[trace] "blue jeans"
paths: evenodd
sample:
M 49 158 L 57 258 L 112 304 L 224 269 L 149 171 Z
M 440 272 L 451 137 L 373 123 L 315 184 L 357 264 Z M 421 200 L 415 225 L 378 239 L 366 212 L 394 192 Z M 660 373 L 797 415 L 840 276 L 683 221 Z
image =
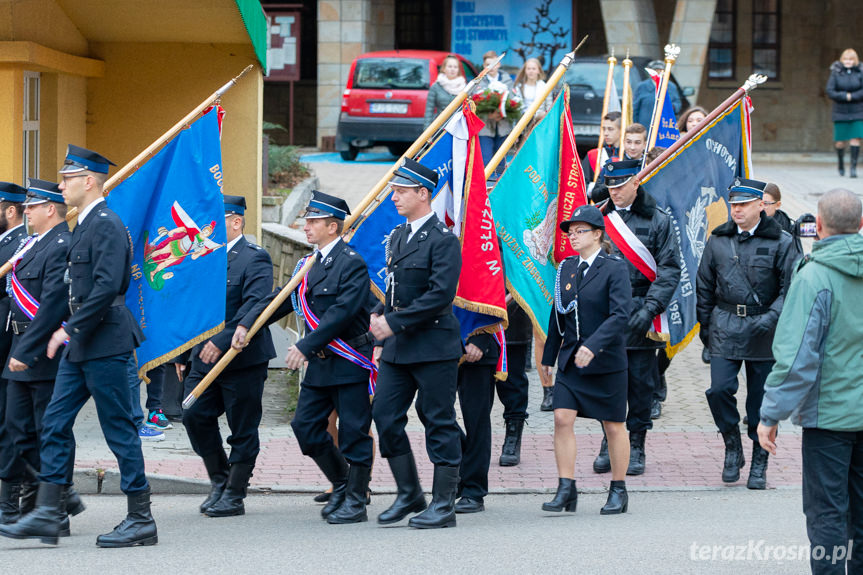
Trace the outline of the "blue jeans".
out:
M 132 412 L 133 404 L 129 390 L 129 367 L 131 352 L 80 362 L 72 362 L 64 357 L 60 361 L 56 377 L 53 395 L 43 417 L 40 481 L 63 485 L 69 484 L 68 477 L 74 463 L 74 438 L 72 431 L 77 414 L 91 396 L 94 400 L 101 428 L 107 443 L 117 459 L 121 475 L 121 490 L 129 496 L 148 491 L 149 487 L 145 474 L 144 461 L 141 446 Z
M 144 414 L 140 402 L 140 387 L 141 381 L 137 374 L 137 362 L 134 354 L 131 354 L 127 364 L 127 373 L 132 401 L 132 415 L 137 428 L 140 429 L 144 424 Z M 165 365 L 163 364 L 147 372 L 147 377 L 151 380 L 147 387 L 147 392 L 146 407 L 148 411 L 153 411 L 161 409 L 161 404 L 165 371 Z
M 491 136 L 479 136 L 482 155 L 484 165 L 488 165 L 494 154 L 498 151 L 509 134 L 503 134 L 505 135 Z M 503 171 L 504 162 L 501 163 L 495 173 L 499 173 Z

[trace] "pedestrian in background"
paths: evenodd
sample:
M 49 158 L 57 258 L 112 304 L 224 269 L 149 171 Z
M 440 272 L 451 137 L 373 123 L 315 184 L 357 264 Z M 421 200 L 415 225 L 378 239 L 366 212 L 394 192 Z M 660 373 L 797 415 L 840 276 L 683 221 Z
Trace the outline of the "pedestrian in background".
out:
M 863 207 L 859 198 L 848 190 L 836 189 L 828 192 L 819 200 L 816 227 L 819 240 L 814 243 L 812 253 L 799 263 L 796 274 L 789 288 L 776 330 L 785 336 L 774 341 L 773 352 L 776 362 L 766 382 L 757 431 L 760 445 L 775 456 L 777 449 L 776 435 L 778 422 L 790 416 L 795 424 L 803 427 L 802 443 L 803 505 L 811 548 L 810 563 L 813 574 L 842 574 L 849 573 L 863 573 L 863 553 L 853 548 L 863 542 L 863 388 L 860 384 L 860 374 L 863 370 L 860 347 L 863 336 L 863 308 L 855 304 L 863 290 L 863 238 L 858 233 L 863 223 Z M 827 554 L 813 552 L 820 546 Z M 842 549 L 846 552 L 840 559 L 837 552 Z
M 428 91 L 424 120 L 424 127 L 428 127 L 432 122 L 452 101 L 462 90 L 466 84 L 466 80 L 461 73 L 459 60 L 454 55 L 447 55 L 442 62 L 437 79 Z
M 633 118 L 634 122 L 639 123 L 648 128 L 650 127 L 657 95 L 656 85 L 651 77 L 648 75 L 645 79 L 638 83 L 633 96 Z M 682 104 L 679 90 L 674 82 L 669 81 L 667 91 L 672 103 L 673 110 L 675 115 L 679 114 Z M 665 64 L 662 60 L 654 60 L 649 62 L 646 68 L 664 74 Z
M 513 86 L 513 93 L 522 100 L 522 109 L 525 110 L 543 93 L 546 87 L 545 79 L 545 75 L 540 62 L 537 58 L 528 58 L 517 74 Z M 538 109 L 534 116 L 533 123 L 539 122 L 547 113 L 550 109 L 552 105 L 552 100 L 549 94 Z
M 485 125 L 479 134 L 483 159 L 483 163 L 487 165 L 512 130 L 512 122 L 501 115 L 498 110 L 485 119 Z M 498 63 L 480 80 L 476 92 L 481 93 L 486 90 L 491 90 L 506 95 L 513 89 L 513 79 L 505 72 L 500 71 L 500 64 Z M 483 56 L 483 68 L 487 68 L 499 57 L 495 51 L 488 51 Z
M 779 187 L 773 183 L 768 183 L 765 187 L 763 201 L 765 214 L 775 220 L 784 231 L 788 232 L 792 237 L 799 256 L 802 256 L 803 252 L 797 222 L 781 209 L 782 201 L 782 196 Z
M 826 88 L 826 93 L 833 102 L 832 118 L 834 125 L 834 140 L 837 153 L 839 175 L 844 177 L 844 149 L 850 146 L 850 155 L 849 174 L 852 179 L 857 177 L 856 166 L 863 137 L 863 67 L 855 50 L 849 48 L 842 52 L 840 59 L 830 66 L 830 75 Z
M 687 109 L 680 117 L 677 123 L 680 134 L 686 133 L 692 130 L 703 120 L 707 117 L 708 113 L 702 106 L 694 106 Z

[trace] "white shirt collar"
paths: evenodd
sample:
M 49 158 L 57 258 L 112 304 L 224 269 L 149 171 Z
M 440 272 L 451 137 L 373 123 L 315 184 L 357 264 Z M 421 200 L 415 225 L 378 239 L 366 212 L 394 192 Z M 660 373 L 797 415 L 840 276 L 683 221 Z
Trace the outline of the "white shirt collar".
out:
M 237 237 L 229 242 L 228 243 L 226 247 L 226 251 L 230 252 L 240 239 L 244 237 L 243 236 L 242 234 Z
M 747 231 L 751 234 L 749 235 L 754 235 L 755 232 L 760 224 L 760 218 L 759 220 L 752 229 L 751 229 Z M 743 232 L 742 228 L 739 227 L 741 226 L 737 226 L 737 233 L 739 234 Z
M 630 204 L 624 207 L 620 207 L 615 205 L 615 210 L 618 211 L 629 211 L 632 206 L 632 204 Z
M 105 202 L 104 197 L 99 197 L 99 198 L 90 203 L 89 205 L 79 212 L 77 219 L 77 223 L 80 225 L 94 208 L 101 202 Z
M 338 243 L 340 238 L 336 238 L 336 239 L 318 250 L 321 254 L 322 261 L 327 258 L 327 257 L 332 251 Z
M 600 249 L 595 251 L 592 255 L 585 259 L 580 257 L 579 258 L 579 264 L 580 266 L 581 262 L 586 262 L 588 265 L 588 270 L 595 260 L 601 250 L 601 247 Z M 587 270 L 585 270 L 585 275 L 587 271 Z
M 23 223 L 10 229 L 9 229 L 1 235 L 0 236 L 0 241 L 1 241 L 18 228 L 23 227 Z
M 408 240 L 412 239 L 412 238 L 421 227 L 434 215 L 434 210 L 424 216 L 413 221 L 408 222 L 411 227 L 411 232 L 408 237 Z

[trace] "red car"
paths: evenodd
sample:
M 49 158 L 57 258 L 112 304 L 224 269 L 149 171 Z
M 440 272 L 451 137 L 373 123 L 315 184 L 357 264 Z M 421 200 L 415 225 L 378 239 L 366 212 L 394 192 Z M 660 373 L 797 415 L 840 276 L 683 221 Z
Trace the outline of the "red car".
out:
M 363 54 L 354 60 L 343 95 L 335 145 L 344 160 L 353 161 L 361 149 L 384 144 L 393 155 L 401 155 L 420 135 L 424 128 L 424 116 L 428 91 L 437 78 L 441 61 L 451 53 L 440 51 L 416 50 L 374 52 Z M 477 73 L 473 65 L 460 56 L 454 55 L 460 60 L 462 74 L 469 82 Z

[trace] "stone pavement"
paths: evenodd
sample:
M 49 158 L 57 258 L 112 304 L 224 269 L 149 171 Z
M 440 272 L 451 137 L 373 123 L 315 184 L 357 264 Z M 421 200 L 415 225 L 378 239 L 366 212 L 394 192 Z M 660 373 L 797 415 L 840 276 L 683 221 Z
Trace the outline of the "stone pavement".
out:
M 647 471 L 643 476 L 626 478 L 631 490 L 670 490 L 742 489 L 748 474 L 749 446 L 746 441 L 747 467 L 743 470 L 741 482 L 728 487 L 719 480 L 724 451 L 721 438 L 716 431 L 703 393 L 709 384 L 709 368 L 700 361 L 701 345 L 697 340 L 674 359 L 667 375 L 669 392 L 662 416 L 647 435 Z M 318 491 L 328 484 L 311 460 L 302 456 L 292 435 L 286 410 L 284 384 L 268 384 L 265 393 L 265 410 L 261 430 L 262 449 L 251 485 L 258 489 L 278 491 Z M 542 393 L 536 371 L 531 369 L 529 416 L 522 445 L 522 462 L 518 467 L 502 468 L 496 465 L 504 435 L 501 405 L 496 401 L 493 414 L 493 450 L 489 481 L 492 492 L 546 491 L 556 487 L 557 479 L 552 442 L 553 414 L 538 411 Z M 783 207 L 793 218 L 806 211 L 814 213 L 817 200 L 829 188 L 845 186 L 863 195 L 863 181 L 837 177 L 833 165 L 817 157 L 802 162 L 800 156 L 769 156 L 762 159 L 755 155 L 755 177 L 778 183 L 783 193 Z M 204 486 L 170 479 L 205 481 L 205 468 L 193 453 L 181 424 L 176 424 L 164 442 L 144 444 L 148 474 L 168 480 L 153 483 L 156 489 L 169 492 L 200 491 Z M 386 161 L 370 161 L 356 164 L 312 162 L 312 168 L 321 180 L 321 190 L 347 196 L 354 206 L 390 166 Z M 100 433 L 92 401 L 83 410 L 74 430 L 78 441 L 76 468 L 106 470 L 102 491 L 117 492 L 116 464 Z M 779 455 L 769 461 L 768 479 L 769 487 L 800 486 L 800 430 L 785 422 L 780 428 Z M 579 453 L 575 470 L 580 489 L 603 490 L 611 476 L 594 474 L 591 465 L 602 435 L 598 423 L 581 419 L 576 424 Z M 412 412 L 408 429 L 425 487 L 431 487 L 432 468 L 425 455 L 422 426 Z M 387 466 L 378 460 L 373 473 L 372 487 L 376 492 L 393 491 L 394 483 Z M 745 401 L 745 386 L 743 382 L 737 399 L 741 407 Z M 229 433 L 223 421 L 224 437 Z

